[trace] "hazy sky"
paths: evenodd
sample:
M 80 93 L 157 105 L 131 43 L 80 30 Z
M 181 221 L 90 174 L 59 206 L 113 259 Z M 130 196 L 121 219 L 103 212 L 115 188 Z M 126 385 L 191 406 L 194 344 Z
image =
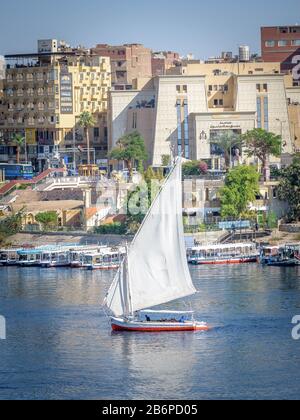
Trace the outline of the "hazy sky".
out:
M 89 47 L 99 43 L 121 44 L 135 42 L 139 42 L 155 50 L 174 50 L 183 55 L 192 52 L 198 59 L 218 54 L 222 51 L 231 51 L 236 52 L 238 44 L 248 44 L 253 52 L 260 52 L 260 26 L 283 25 L 300 23 L 300 0 L 222 0 L 212 0 L 208 1 L 194 0 L 43 0 L 1 0 L 0 11 L 0 54 L 32 52 L 36 52 L 36 40 L 51 38 L 63 39 L 72 45 L 82 44 Z

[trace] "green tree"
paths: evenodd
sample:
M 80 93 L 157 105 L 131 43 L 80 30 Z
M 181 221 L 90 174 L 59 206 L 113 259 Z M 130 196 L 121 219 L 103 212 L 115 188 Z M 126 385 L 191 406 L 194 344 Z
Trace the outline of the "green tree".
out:
M 17 163 L 20 163 L 20 153 L 23 148 L 24 148 L 25 144 L 25 137 L 18 133 L 16 134 L 14 134 L 13 139 L 12 137 L 13 142 L 16 146 L 17 148 L 16 159 Z
M 262 164 L 264 179 L 267 183 L 270 179 L 270 156 L 280 157 L 282 149 L 282 140 L 281 136 L 276 135 L 272 133 L 262 129 L 256 129 L 249 131 L 245 134 L 242 137 L 244 141 L 245 151 L 248 157 L 257 157 L 261 162 Z
M 93 116 L 90 112 L 86 111 L 85 111 L 80 114 L 79 118 L 78 125 L 83 128 L 84 132 L 84 137 L 86 142 L 87 148 L 87 162 L 89 166 L 90 164 L 90 147 L 89 128 L 90 128 L 95 126 L 96 122 Z
M 58 221 L 58 216 L 56 212 L 54 211 L 47 211 L 49 212 L 44 212 L 38 213 L 35 217 L 36 222 L 42 224 L 44 230 L 48 229 L 49 228 L 57 227 Z
M 220 192 L 221 204 L 221 213 L 223 218 L 233 217 L 234 218 L 240 218 L 242 214 L 246 212 L 248 206 L 251 202 L 255 201 L 256 197 L 259 192 L 259 176 L 254 167 L 242 165 L 232 170 L 226 175 L 225 185 Z
M 232 149 L 235 147 L 240 147 L 242 146 L 242 142 L 241 137 L 232 131 L 230 130 L 226 130 L 217 135 L 212 141 L 212 143 L 216 145 L 222 152 L 225 160 L 225 168 L 227 172 L 230 169 L 231 165 L 231 159 Z
M 142 162 L 146 161 L 148 158 L 148 153 L 147 153 L 144 140 L 140 133 L 135 131 L 126 135 L 119 139 L 118 144 L 117 142 L 117 147 L 112 150 L 109 156 L 113 159 L 120 161 L 124 161 L 126 164 L 130 174 L 130 177 L 132 177 L 133 164 L 135 161 Z
M 286 201 L 290 206 L 290 210 L 289 217 L 291 221 L 300 221 L 300 159 L 295 157 L 293 164 L 286 168 L 282 170 L 281 175 L 281 179 L 280 184 L 278 190 L 279 197 L 282 201 Z
M 21 209 L 20 211 L 11 215 L 7 217 L 2 218 L 0 221 L 0 243 L 5 241 L 8 237 L 17 233 L 21 231 L 22 229 L 22 220 L 24 213 L 24 209 Z

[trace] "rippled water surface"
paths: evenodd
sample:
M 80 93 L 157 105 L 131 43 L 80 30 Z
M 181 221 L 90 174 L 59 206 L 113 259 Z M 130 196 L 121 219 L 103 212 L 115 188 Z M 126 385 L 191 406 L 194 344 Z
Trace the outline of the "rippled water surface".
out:
M 291 339 L 292 317 L 300 314 L 300 268 L 286 269 L 261 267 L 255 265 L 191 268 L 194 281 L 200 293 L 188 301 L 172 304 L 167 308 L 184 309 L 192 304 L 199 319 L 208 322 L 215 327 L 208 333 L 143 334 L 111 333 L 109 324 L 100 306 L 113 277 L 113 273 L 91 272 L 65 269 L 51 270 L 8 268 L 0 268 L 0 315 L 5 316 L 7 323 L 7 341 L 0 341 L 0 399 L 202 399 L 223 398 L 300 399 L 300 342 Z

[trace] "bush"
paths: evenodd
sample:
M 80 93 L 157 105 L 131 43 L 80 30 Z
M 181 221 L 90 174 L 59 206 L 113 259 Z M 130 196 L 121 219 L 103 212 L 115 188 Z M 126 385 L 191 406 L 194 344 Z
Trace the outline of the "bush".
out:
M 207 173 L 208 171 L 208 166 L 206 162 L 200 161 L 191 161 L 183 164 L 182 168 L 184 177 L 185 176 L 199 176 Z
M 95 228 L 95 233 L 98 234 L 108 235 L 109 234 L 123 235 L 127 233 L 127 229 L 126 225 L 122 224 L 123 223 L 115 222 L 117 223 L 113 223 L 109 224 L 100 226 Z

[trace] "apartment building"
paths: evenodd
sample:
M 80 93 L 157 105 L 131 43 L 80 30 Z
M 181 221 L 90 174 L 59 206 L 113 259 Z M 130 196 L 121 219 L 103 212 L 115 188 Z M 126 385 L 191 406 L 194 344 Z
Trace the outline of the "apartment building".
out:
M 163 52 L 156 52 L 152 54 L 152 77 L 165 75 L 169 69 L 179 64 L 181 61 L 179 54 L 175 52 L 165 51 L 161 51 Z
M 300 85 L 300 25 L 294 25 L 292 26 L 262 27 L 261 30 L 261 40 L 262 58 L 264 62 L 281 62 L 281 71 L 287 73 L 293 73 L 294 85 Z
M 120 136 L 133 130 L 139 130 L 144 137 L 151 158 L 149 163 L 155 166 L 161 166 L 163 155 L 181 155 L 188 159 L 206 160 L 212 168 L 222 168 L 222 156 L 215 144 L 215 138 L 220 134 L 229 130 L 237 134 L 242 134 L 256 127 L 262 128 L 282 136 L 283 140 L 283 153 L 292 153 L 293 148 L 284 76 L 280 72 L 280 63 L 250 63 L 207 64 L 189 63 L 175 69 L 178 74 L 155 77 L 127 92 L 111 92 L 109 104 L 109 121 L 110 131 L 109 148 L 114 147 Z M 234 159 L 242 161 L 245 157 L 239 155 L 237 150 L 232 151 Z M 274 158 L 272 162 L 278 166 L 279 160 Z
M 293 26 L 287 26 L 265 27 L 261 27 L 261 41 L 262 57 L 263 61 L 268 62 L 276 62 L 284 63 L 288 59 L 290 55 L 295 53 L 300 47 L 300 25 L 295 25 Z
M 98 44 L 96 47 L 91 49 L 91 54 L 103 57 L 109 57 L 111 61 L 112 84 L 115 89 L 130 89 L 134 79 L 142 77 L 152 77 L 152 66 L 151 64 L 152 54 L 151 50 L 140 44 L 127 44 L 120 46 L 113 46 L 105 44 Z
M 110 59 L 106 57 L 91 56 L 88 51 L 68 49 L 58 51 L 56 44 L 53 40 L 47 40 L 43 42 L 39 41 L 39 51 L 33 54 L 11 55 L 6 56 L 8 64 L 3 89 L 3 99 L 0 111 L 0 133 L 3 140 L 0 150 L 0 162 L 13 162 L 15 158 L 16 148 L 12 140 L 15 133 L 25 134 L 28 151 L 28 155 L 37 170 L 42 170 L 54 156 L 59 156 L 67 162 L 71 162 L 75 158 L 79 162 L 84 164 L 87 160 L 86 146 L 82 128 L 78 126 L 79 115 L 84 111 L 88 111 L 92 113 L 96 122 L 96 126 L 90 129 L 91 149 L 95 160 L 107 157 L 107 108 L 108 92 L 111 86 L 111 74 Z
M 300 86 L 295 86 L 293 76 L 288 74 L 285 78 L 286 93 L 288 104 L 288 108 L 290 127 L 294 150 L 296 152 L 300 152 Z

